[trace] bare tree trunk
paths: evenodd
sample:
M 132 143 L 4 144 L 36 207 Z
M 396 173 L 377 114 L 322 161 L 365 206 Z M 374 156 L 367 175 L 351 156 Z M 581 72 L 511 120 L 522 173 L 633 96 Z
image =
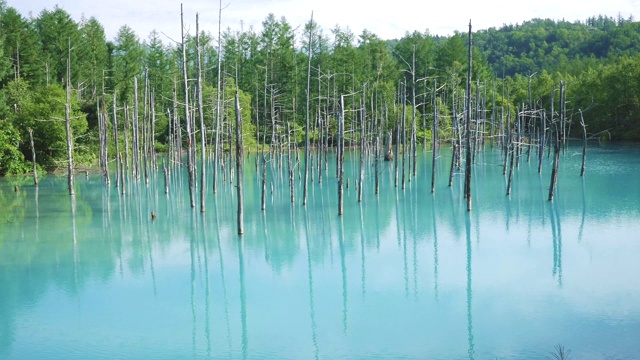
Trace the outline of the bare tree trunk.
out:
M 200 194 L 200 204 L 201 212 L 205 212 L 206 208 L 205 204 L 206 186 L 206 168 L 205 164 L 206 162 L 206 138 L 203 111 L 202 84 L 202 76 L 201 53 L 200 43 L 199 22 L 199 14 L 196 12 L 196 40 L 198 76 L 197 81 L 198 108 L 200 124 L 201 156 L 201 175 L 200 179 L 201 183 Z M 239 114 L 235 116 L 238 118 Z
M 106 184 L 109 185 L 110 183 L 110 178 L 108 164 L 108 118 L 106 108 L 106 99 L 105 101 L 106 96 L 104 90 L 102 93 L 102 104 L 103 102 L 102 111 L 102 143 L 104 164 L 103 165 L 103 173 Z
M 288 164 L 289 180 L 290 194 L 291 204 L 295 203 L 295 196 L 294 177 L 291 148 L 290 129 L 290 124 L 291 123 L 287 122 L 287 132 L 288 154 Z
M 140 167 L 139 144 L 139 134 L 138 129 L 139 125 L 138 100 L 138 86 L 137 77 L 134 77 L 134 101 L 132 133 L 133 166 L 133 178 L 139 180 L 140 176 Z
M 448 187 L 451 187 L 453 182 L 456 161 L 458 149 L 457 144 L 454 142 L 452 145 L 452 158 L 450 170 Z
M 217 55 L 217 93 L 215 129 L 214 157 L 212 178 L 213 182 L 213 190 L 214 194 L 217 193 L 217 173 L 219 157 L 219 136 L 221 117 L 221 63 L 222 59 L 221 54 L 221 44 L 222 40 L 221 33 L 221 22 L 222 0 L 220 0 L 219 3 L 218 44 Z M 256 128 L 258 128 L 258 124 L 256 122 Z M 260 138 L 256 138 L 257 143 Z
M 182 127 L 180 124 L 178 107 L 177 94 L 177 82 L 174 78 L 173 104 L 174 112 L 174 126 L 176 139 L 174 159 L 174 164 L 182 164 Z
M 70 84 L 70 71 L 71 66 L 70 61 L 70 52 L 71 54 L 70 39 L 69 42 L 68 49 L 69 56 L 67 60 L 66 92 L 65 115 L 65 126 L 67 141 L 68 169 L 68 187 L 69 193 L 72 197 L 75 194 L 74 189 L 74 179 L 73 148 L 73 137 L 71 127 L 70 109 L 71 105 Z
M 149 104 L 150 92 L 149 85 L 148 68 L 145 67 L 145 80 L 143 100 L 143 108 L 142 131 L 143 139 L 142 154 L 144 170 L 145 185 L 149 183 L 149 163 L 148 159 L 149 151 L 149 136 L 148 132 L 149 126 L 148 127 L 149 113 Z
M 379 139 L 380 141 L 379 136 L 376 136 L 375 141 L 375 195 L 379 194 L 379 162 L 380 156 L 379 152 L 380 148 Z
M 38 187 L 38 176 L 37 172 L 36 155 L 34 144 L 33 135 L 33 131 L 30 127 L 28 130 L 30 138 L 30 144 L 32 152 L 32 163 L 33 175 L 34 185 Z
M 362 198 L 364 175 L 364 167 L 365 145 L 365 122 L 364 99 L 362 109 L 360 117 L 360 155 L 359 162 L 360 167 L 358 187 L 358 202 L 362 202 Z M 365 92 L 363 90 L 363 98 Z
M 436 162 L 437 156 L 437 151 L 438 143 L 437 145 L 438 129 L 438 119 L 437 102 L 436 95 L 437 83 L 437 79 L 434 79 L 433 102 L 433 116 L 432 139 L 432 167 L 431 188 L 431 192 L 434 193 L 435 191 Z
M 580 176 L 584 176 L 585 168 L 586 155 L 587 145 L 587 138 L 586 127 L 581 109 L 579 109 L 580 117 L 580 122 L 583 132 L 583 143 L 582 162 L 581 167 Z M 34 157 L 35 159 L 35 154 Z
M 195 170 L 193 162 L 192 147 L 196 145 L 191 142 L 192 134 L 189 109 L 188 90 L 188 80 L 186 56 L 186 49 L 183 18 L 182 3 L 181 5 L 181 23 L 182 45 L 182 63 L 184 86 L 184 98 L 185 120 L 187 136 L 187 143 L 189 184 L 190 204 L 192 208 L 195 207 L 194 186 L 194 175 Z
M 264 153 L 262 154 L 261 167 L 261 210 L 264 211 L 266 210 L 266 194 L 267 172 L 267 155 Z
M 338 124 L 338 215 L 343 215 L 343 196 L 344 188 L 343 190 L 344 180 L 344 116 L 345 112 L 344 105 L 344 95 L 341 95 L 341 100 L 340 104 L 341 112 L 340 118 Z
M 545 144 L 546 126 L 546 114 L 544 110 L 542 112 L 542 127 L 540 130 L 540 135 L 541 139 L 540 140 L 538 158 L 539 156 L 538 169 L 538 173 L 541 173 L 543 160 Z
M 402 112 L 401 116 L 402 128 L 402 183 L 402 189 L 405 189 L 405 179 L 406 173 L 405 169 L 406 163 L 406 155 L 407 151 L 406 146 L 406 84 L 407 83 L 403 82 L 402 87 L 402 97 L 401 95 L 402 102 Z
M 151 164 L 153 169 L 157 171 L 157 160 L 155 148 L 155 123 L 156 119 L 155 114 L 155 92 L 152 92 L 150 100 L 151 118 L 151 129 L 150 133 L 151 141 L 150 148 Z
M 415 57 L 415 45 L 413 46 L 412 67 L 412 72 L 411 70 L 412 78 L 412 125 L 411 144 L 413 161 L 412 166 L 412 176 L 415 177 L 417 173 L 416 163 L 417 157 L 417 151 L 416 130 L 417 132 L 416 123 L 416 96 L 415 92 L 416 84 L 415 74 L 416 70 Z M 411 181 L 411 177 L 409 177 L 409 181 Z
M 125 164 L 123 164 L 123 158 L 122 153 L 118 153 L 118 157 L 120 164 L 120 182 L 121 180 L 120 186 L 121 190 L 121 194 L 124 195 L 126 194 L 125 173 Z
M 237 74 L 236 76 L 235 106 L 236 128 L 236 154 L 237 190 L 237 222 L 238 234 L 241 235 L 244 233 L 244 223 L 243 200 L 243 167 L 244 169 L 243 147 L 242 120 L 237 81 Z
M 506 195 L 510 195 L 511 191 L 511 187 L 514 169 L 514 152 L 513 144 L 509 145 L 510 150 L 508 152 L 508 156 L 510 156 L 510 160 L 509 171 L 507 186 L 507 191 Z
M 116 95 L 116 91 L 114 91 L 113 104 L 113 122 L 114 120 L 113 132 L 116 154 L 116 187 L 119 187 L 121 183 L 120 172 L 121 162 L 117 160 L 120 153 L 118 135 L 117 114 Z
M 471 188 L 471 145 L 471 87 L 472 65 L 472 32 L 471 20 L 469 23 L 468 46 L 469 46 L 468 53 L 468 68 L 466 98 L 466 137 L 466 152 L 465 175 L 465 192 L 464 190 L 467 206 L 467 211 L 471 211 L 472 207 Z
M 165 194 L 168 194 L 169 192 L 169 178 L 168 169 L 163 159 L 163 164 L 164 182 Z
M 554 159 L 552 167 L 550 186 L 549 192 L 548 201 L 552 201 L 553 200 L 555 188 L 557 184 L 557 177 L 558 167 L 560 152 L 560 135 L 558 134 L 557 125 L 556 126 L 554 146 Z
M 311 14 L 311 19 L 309 31 L 308 54 L 308 67 L 307 78 L 306 101 L 306 109 L 305 116 L 306 120 L 305 133 L 305 170 L 303 189 L 303 205 L 306 205 L 307 201 L 307 189 L 308 183 L 309 169 L 309 129 L 310 123 L 309 119 L 310 115 L 309 113 L 310 101 L 310 88 L 311 70 L 313 27 L 312 29 L 313 21 L 313 11 Z

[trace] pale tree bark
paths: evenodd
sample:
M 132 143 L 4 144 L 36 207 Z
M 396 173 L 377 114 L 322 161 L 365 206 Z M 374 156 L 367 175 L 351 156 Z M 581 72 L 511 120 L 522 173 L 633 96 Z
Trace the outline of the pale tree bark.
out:
M 472 207 L 471 188 L 471 161 L 472 163 L 471 154 L 471 87 L 472 65 L 472 30 L 471 21 L 469 22 L 468 45 L 468 70 L 467 79 L 466 102 L 465 117 L 466 115 L 466 129 L 465 138 L 466 152 L 465 175 L 465 184 L 464 195 L 466 199 L 467 211 L 471 211 Z
M 114 124 L 113 129 L 113 133 L 115 145 L 116 155 L 116 187 L 119 187 L 121 183 L 120 173 L 120 169 L 121 163 L 119 160 L 120 149 L 119 148 L 118 132 L 117 117 L 116 95 L 116 91 L 114 91 L 113 104 L 113 118 Z
M 30 127 L 28 130 L 30 138 L 30 143 L 32 154 L 33 177 L 35 187 L 36 186 L 38 186 L 38 176 L 37 172 L 36 155 L 34 144 L 33 135 L 33 131 Z
M 65 115 L 65 126 L 67 142 L 68 168 L 68 187 L 69 193 L 72 197 L 75 194 L 74 189 L 74 179 L 73 148 L 73 144 L 70 113 L 71 101 L 70 88 L 71 84 L 70 79 L 71 69 L 70 58 L 71 48 L 69 39 L 68 52 L 69 55 L 67 61 L 66 92 Z
M 343 213 L 344 174 L 344 112 L 345 114 L 344 105 L 344 95 L 341 95 L 340 105 L 341 113 L 338 124 L 338 215 L 342 215 Z
M 312 53 L 313 25 L 313 13 L 312 11 L 309 31 L 308 48 L 308 67 L 307 78 L 306 101 L 306 109 L 305 116 L 306 120 L 305 133 L 305 171 L 303 189 L 303 205 L 306 205 L 307 201 L 309 169 L 309 130 L 310 122 L 309 120 L 310 116 L 309 112 L 310 102 L 310 90 L 311 68 Z
M 437 156 L 437 150 L 438 124 L 438 120 L 437 101 L 436 97 L 437 85 L 437 79 L 434 79 L 433 102 L 433 114 L 432 137 L 432 167 L 431 188 L 431 192 L 434 193 L 435 191 L 436 162 Z
M 587 139 L 586 126 L 583 117 L 582 111 L 583 110 L 579 109 L 580 117 L 580 122 L 583 132 L 583 142 L 582 161 L 580 175 L 584 177 L 587 146 Z
M 244 169 L 243 149 L 242 119 L 240 105 L 237 81 L 237 74 L 236 76 L 235 106 L 236 128 L 236 154 L 237 190 L 237 222 L 238 234 L 241 235 L 244 233 L 244 223 L 243 200 L 243 167 Z
M 222 40 L 221 35 L 221 22 L 222 0 L 220 0 L 219 3 L 218 44 L 217 55 L 217 92 L 215 128 L 214 156 L 212 177 L 214 194 L 217 193 L 217 172 L 219 157 L 219 136 L 221 117 L 221 63 L 222 59 L 221 54 L 221 44 Z M 256 126 L 258 129 L 258 125 L 256 122 Z M 256 137 L 256 142 L 259 140 Z
M 195 181 L 194 179 L 195 171 L 191 147 L 196 145 L 191 142 L 192 133 L 189 109 L 188 84 L 188 79 L 186 57 L 186 49 L 184 29 L 182 4 L 181 3 L 181 19 L 182 49 L 182 63 L 184 86 L 184 100 L 185 120 L 187 136 L 187 148 L 188 158 L 187 156 L 188 166 L 189 186 L 190 202 L 191 208 L 195 207 L 195 196 L 194 191 Z
M 200 204 L 201 212 L 205 212 L 206 208 L 205 204 L 206 186 L 206 168 L 205 164 L 206 160 L 206 143 L 205 145 L 206 138 L 203 111 L 202 84 L 202 74 L 201 55 L 199 25 L 199 16 L 196 12 L 196 40 L 198 76 L 197 81 L 198 109 L 200 123 L 201 157 L 201 172 L 200 180 L 201 184 L 200 193 Z

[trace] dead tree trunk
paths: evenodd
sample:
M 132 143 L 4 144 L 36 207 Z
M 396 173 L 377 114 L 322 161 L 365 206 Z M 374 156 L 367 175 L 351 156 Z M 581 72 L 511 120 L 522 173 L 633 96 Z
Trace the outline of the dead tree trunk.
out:
M 468 72 L 467 76 L 466 105 L 465 116 L 466 114 L 466 132 L 465 136 L 466 140 L 466 152 L 465 175 L 465 188 L 464 195 L 466 199 L 467 211 L 471 211 L 472 207 L 471 188 L 471 121 L 471 87 L 472 65 L 472 32 L 471 20 L 469 23 L 468 46 Z
M 237 74 L 236 77 L 235 106 L 236 128 L 236 154 L 237 198 L 237 222 L 238 234 L 241 235 L 244 233 L 244 223 L 243 200 L 243 160 L 243 143 L 242 124 L 242 120 L 237 82 Z
M 363 105 L 362 109 L 360 113 L 360 151 L 359 164 L 360 166 L 358 186 L 358 192 L 357 199 L 358 197 L 358 202 L 362 202 L 362 197 L 364 176 L 364 172 L 365 140 L 364 141 L 365 135 L 365 120 L 364 103 L 364 99 L 362 105 Z M 364 91 L 363 96 L 364 98 Z
M 406 155 L 407 151 L 406 146 L 406 84 L 407 83 L 403 82 L 402 87 L 402 97 L 401 95 L 402 103 L 402 112 L 401 117 L 402 121 L 402 189 L 405 189 L 405 177 L 406 173 L 405 169 L 406 163 Z
M 106 107 L 106 95 L 103 90 L 102 97 L 102 104 L 103 102 L 102 111 L 102 126 L 103 132 L 102 137 L 103 159 L 104 159 L 103 168 L 103 172 L 105 183 L 110 186 L 110 178 L 108 164 L 108 119 Z
M 219 134 L 221 118 L 221 65 L 222 57 L 218 55 L 217 70 L 217 94 L 215 128 L 214 154 L 213 169 L 212 179 L 213 183 L 213 189 L 214 195 L 217 191 L 217 172 L 219 156 Z M 221 54 L 221 44 L 222 40 L 221 33 L 221 22 L 222 0 L 219 1 L 218 45 L 217 54 Z M 256 128 L 259 128 L 257 121 L 256 123 Z M 256 143 L 258 142 L 259 138 L 256 138 Z
M 540 135 L 540 139 L 538 155 L 538 173 L 541 173 L 544 153 L 545 144 L 546 140 L 545 138 L 546 132 L 546 113 L 543 109 L 542 111 L 541 118 L 542 126 L 541 124 Z
M 432 138 L 432 166 L 431 189 L 431 193 L 435 193 L 435 187 L 436 165 L 437 153 L 438 121 L 438 117 L 436 97 L 437 79 L 434 79 L 433 102 L 433 115 Z
M 379 136 L 376 136 L 375 143 L 375 195 L 379 194 L 379 160 L 380 156 L 379 151 L 380 147 L 379 140 Z
M 295 196 L 294 177 L 291 148 L 290 129 L 290 124 L 291 123 L 287 122 L 287 130 L 288 156 L 288 165 L 289 179 L 290 195 L 290 199 L 292 204 L 295 203 Z
M 121 163 L 117 160 L 120 153 L 119 144 L 118 133 L 117 116 L 116 95 L 116 91 L 114 91 L 113 104 L 113 119 L 114 123 L 113 128 L 113 133 L 115 145 L 116 155 L 116 187 L 119 187 L 121 183 L 120 173 L 120 169 Z
M 455 167 L 458 149 L 457 144 L 454 142 L 452 145 L 452 158 L 450 170 L 448 187 L 449 186 L 450 188 L 452 185 L 455 171 Z
M 417 159 L 417 147 L 416 130 L 417 132 L 416 123 L 416 95 L 415 91 L 416 87 L 416 77 L 415 79 L 416 72 L 415 53 L 416 49 L 414 44 L 412 55 L 412 72 L 411 70 L 412 78 L 412 129 L 411 140 L 412 156 L 413 160 L 412 165 L 412 176 L 415 177 L 417 173 L 416 163 Z
M 587 146 L 587 136 L 586 127 L 581 109 L 579 109 L 580 117 L 580 122 L 583 132 L 583 142 L 582 161 L 580 175 L 584 177 Z
M 192 208 L 195 207 L 194 180 L 195 170 L 193 162 L 192 147 L 196 145 L 191 142 L 192 133 L 189 109 L 188 84 L 187 64 L 186 55 L 186 49 L 183 18 L 182 3 L 181 6 L 181 19 L 182 49 L 182 64 L 184 87 L 184 100 L 185 120 L 187 136 L 187 151 L 188 155 L 187 159 L 188 163 L 189 190 L 190 198 L 190 204 Z
M 33 131 L 30 127 L 28 130 L 30 138 L 30 143 L 32 154 L 32 161 L 33 175 L 34 185 L 38 187 L 38 176 L 37 172 L 36 155 L 34 144 L 33 133 Z
M 120 185 L 121 190 L 121 194 L 124 195 L 126 194 L 125 173 L 125 164 L 123 164 L 123 158 L 122 153 L 118 153 L 118 158 L 120 165 L 120 178 L 121 182 Z
M 506 156 L 510 156 L 509 172 L 507 186 L 507 191 L 506 195 L 510 195 L 511 191 L 511 187 L 514 169 L 514 153 L 513 144 L 512 144 L 507 148 L 509 148 L 508 155 Z
M 309 29 L 308 56 L 307 88 L 306 91 L 306 109 L 305 116 L 306 120 L 305 133 L 305 171 L 303 189 L 303 205 L 306 205 L 307 201 L 307 191 L 309 172 L 309 130 L 310 122 L 309 120 L 310 116 L 309 112 L 310 102 L 310 89 L 311 67 L 312 52 L 313 16 L 313 11 L 311 17 L 311 25 Z
M 134 112 L 133 117 L 132 136 L 133 160 L 133 176 L 136 180 L 140 178 L 140 167 L 139 144 L 139 134 L 138 129 L 139 125 L 138 96 L 138 86 L 137 77 L 134 77 Z
M 201 157 L 201 169 L 200 180 L 201 184 L 200 193 L 200 204 L 201 212 L 205 212 L 206 208 L 205 202 L 206 188 L 206 165 L 205 167 L 206 159 L 206 135 L 204 122 L 202 90 L 202 72 L 201 57 L 199 23 L 199 14 L 196 12 L 196 45 L 198 74 L 197 81 L 198 109 L 200 123 Z
M 70 42 L 69 40 L 69 51 L 68 49 L 69 56 L 67 60 L 66 88 L 65 118 L 65 126 L 67 142 L 68 168 L 68 187 L 69 193 L 72 197 L 75 194 L 74 189 L 74 177 L 73 170 L 74 172 L 73 155 L 73 139 L 71 127 L 70 109 L 71 105 L 70 84 L 70 67 L 71 69 L 70 60 L 70 55 L 71 51 Z
M 558 167 L 560 152 L 560 136 L 558 132 L 557 125 L 556 126 L 554 146 L 554 159 L 552 167 L 550 186 L 549 192 L 548 201 L 552 201 L 554 196 L 554 192 L 557 185 L 557 177 Z
M 343 215 L 343 196 L 344 188 L 343 190 L 344 182 L 344 118 L 345 114 L 344 103 L 344 95 L 341 95 L 341 101 L 340 103 L 341 113 L 338 124 L 338 215 Z

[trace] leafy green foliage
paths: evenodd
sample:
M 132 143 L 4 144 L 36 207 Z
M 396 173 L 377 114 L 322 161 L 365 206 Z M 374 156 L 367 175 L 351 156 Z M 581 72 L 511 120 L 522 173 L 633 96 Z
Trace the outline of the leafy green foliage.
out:
M 466 32 L 445 37 L 433 36 L 427 31 L 407 33 L 400 39 L 384 40 L 366 29 L 359 35 L 338 26 L 326 32 L 313 20 L 298 28 L 269 13 L 259 30 L 225 31 L 221 37 L 222 50 L 218 53 L 218 36 L 204 31 L 199 34 L 203 69 L 204 120 L 209 142 L 214 136 L 218 72 L 222 83 L 222 138 L 226 145 L 232 139 L 234 92 L 239 85 L 246 146 L 285 141 L 287 124 L 295 128 L 297 144 L 301 141 L 305 128 L 306 100 L 310 101 L 311 142 L 319 141 L 321 122 L 334 135 L 339 115 L 344 111 L 348 138 L 357 142 L 360 114 L 366 113 L 367 131 L 393 131 L 398 120 L 401 106 L 400 85 L 404 79 L 409 127 L 415 110 L 418 143 L 429 142 L 433 117 L 433 85 L 437 79 L 436 105 L 440 116 L 440 139 L 451 137 L 453 106 L 459 117 L 464 102 L 468 49 Z M 38 162 L 50 170 L 66 162 L 64 125 L 65 81 L 68 58 L 71 64 L 72 119 L 77 161 L 91 164 L 97 156 L 99 139 L 97 103 L 106 108 L 110 158 L 114 156 L 113 107 L 117 111 L 120 148 L 123 152 L 124 122 L 131 140 L 134 77 L 138 80 L 139 121 L 149 121 L 149 97 L 154 99 L 156 150 L 167 149 L 169 118 L 176 116 L 184 128 L 182 57 L 181 44 L 165 44 L 154 30 L 143 43 L 129 26 L 122 26 L 113 42 L 106 41 L 104 27 L 93 17 L 75 22 L 65 10 L 55 7 L 27 19 L 0 0 L 0 152 L 0 174 L 25 172 L 31 155 L 27 129 L 33 128 Z M 640 140 L 640 54 L 640 23 L 627 19 L 598 16 L 581 23 L 536 19 L 519 24 L 473 32 L 472 96 L 478 87 L 486 100 L 487 113 L 505 114 L 521 107 L 551 110 L 552 101 L 557 115 L 559 82 L 566 83 L 569 116 L 582 108 L 590 135 L 607 130 L 614 138 Z M 186 35 L 188 86 L 191 110 L 196 109 L 195 80 L 197 76 L 195 35 Z M 307 80 L 310 47 L 311 78 Z M 150 92 L 145 92 L 145 74 L 148 78 Z M 340 95 L 345 95 L 344 109 L 340 106 Z

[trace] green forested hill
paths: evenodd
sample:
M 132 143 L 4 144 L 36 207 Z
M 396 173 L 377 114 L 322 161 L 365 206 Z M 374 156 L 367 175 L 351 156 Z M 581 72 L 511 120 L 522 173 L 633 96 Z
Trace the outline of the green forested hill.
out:
M 322 29 L 313 21 L 297 29 L 285 19 L 269 13 L 259 29 L 240 31 L 225 30 L 222 34 L 222 58 L 218 59 L 217 30 L 208 29 L 200 34 L 205 129 L 209 143 L 214 138 L 218 73 L 222 82 L 220 138 L 227 143 L 233 118 L 232 97 L 236 83 L 240 91 L 245 128 L 245 144 L 253 148 L 262 143 L 276 145 L 285 139 L 287 125 L 296 130 L 294 141 L 302 141 L 306 113 L 308 53 L 312 52 L 309 85 L 309 111 L 312 141 L 335 134 L 340 95 L 348 93 L 344 111 L 352 139 L 360 115 L 371 130 L 374 126 L 382 134 L 395 129 L 403 100 L 411 120 L 416 119 L 416 142 L 429 138 L 434 103 L 443 117 L 441 140 L 452 134 L 452 113 L 461 116 L 467 65 L 467 33 L 459 33 L 446 37 L 414 32 L 396 40 L 386 40 L 366 30 L 357 35 L 344 28 Z M 71 112 L 77 164 L 91 164 L 97 161 L 100 138 L 107 133 L 110 162 L 115 158 L 115 131 L 126 156 L 134 119 L 159 152 L 186 142 L 185 133 L 177 140 L 176 125 L 184 126 L 184 98 L 181 45 L 164 42 L 158 33 L 137 34 L 124 23 L 114 39 L 107 39 L 102 25 L 93 16 L 76 21 L 63 9 L 55 7 L 28 19 L 0 0 L 0 175 L 27 172 L 32 157 L 28 131 L 32 128 L 38 164 L 49 171 L 63 166 L 65 158 L 64 118 L 67 65 L 70 61 Z M 614 139 L 640 140 L 640 24 L 632 19 L 615 19 L 599 16 L 580 23 L 535 19 L 521 24 L 474 31 L 473 97 L 484 109 L 474 115 L 494 119 L 508 108 L 543 108 L 550 112 L 552 98 L 558 110 L 557 89 L 561 80 L 567 85 L 567 110 L 574 114 L 582 108 L 590 135 L 607 130 Z M 196 33 L 186 35 L 189 104 L 195 117 L 197 68 Z M 138 98 L 134 98 L 136 82 Z
M 577 76 L 586 68 L 617 58 L 633 56 L 640 53 L 640 23 L 629 19 L 598 16 L 590 18 L 583 22 L 554 21 L 547 19 L 534 19 L 518 25 L 511 25 L 479 31 L 475 34 L 475 43 L 485 56 L 496 74 L 511 76 L 542 71 L 568 73 Z

